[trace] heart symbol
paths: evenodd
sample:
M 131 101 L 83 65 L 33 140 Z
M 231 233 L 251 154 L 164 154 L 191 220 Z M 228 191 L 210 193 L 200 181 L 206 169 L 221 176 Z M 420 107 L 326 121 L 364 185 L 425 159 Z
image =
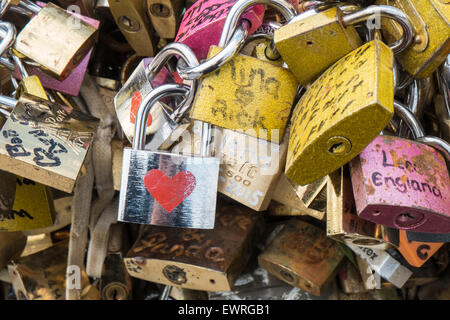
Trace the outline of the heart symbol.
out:
M 135 91 L 133 94 L 131 102 L 130 117 L 130 122 L 133 124 L 135 124 L 136 118 L 136 114 L 142 101 L 142 97 L 139 91 Z M 152 117 L 150 113 L 148 119 L 147 123 L 147 127 L 149 127 L 150 126 L 152 122 Z
M 144 178 L 144 183 L 148 191 L 163 208 L 169 213 L 174 209 L 186 198 L 192 193 L 196 185 L 196 178 L 190 171 L 181 171 L 171 178 L 158 169 L 153 169 L 148 172 Z

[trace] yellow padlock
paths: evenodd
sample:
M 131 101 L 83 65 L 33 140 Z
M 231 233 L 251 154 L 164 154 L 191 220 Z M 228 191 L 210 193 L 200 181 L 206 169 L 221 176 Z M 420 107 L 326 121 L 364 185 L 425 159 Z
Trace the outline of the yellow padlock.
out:
M 310 183 L 337 169 L 349 161 L 362 151 L 389 122 L 393 114 L 394 89 L 393 84 L 393 54 L 390 48 L 379 40 L 374 40 L 353 51 L 333 65 L 316 80 L 301 98 L 293 112 L 286 166 L 286 176 L 301 186 Z
M 279 144 L 284 133 L 298 84 L 291 72 L 287 69 L 253 57 L 238 54 L 217 70 L 205 76 L 202 80 L 192 107 L 191 115 L 192 119 L 204 121 L 224 128 L 241 132 L 266 140 L 272 140 L 272 130 L 278 130 Z M 220 52 L 221 48 L 211 46 L 208 59 Z
M 377 4 L 384 4 L 396 7 L 404 11 L 411 21 L 415 36 L 413 44 L 404 51 L 398 55 L 397 59 L 404 69 L 415 78 L 427 78 L 443 63 L 450 51 L 450 1 L 446 0 L 377 0 Z M 383 35 L 388 41 L 402 37 L 402 29 L 389 20 L 382 21 L 382 25 Z

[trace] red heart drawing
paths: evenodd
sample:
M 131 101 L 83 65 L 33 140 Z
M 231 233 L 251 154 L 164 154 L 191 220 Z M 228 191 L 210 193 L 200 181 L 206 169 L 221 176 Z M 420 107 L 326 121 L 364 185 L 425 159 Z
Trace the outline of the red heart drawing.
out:
M 133 124 L 135 124 L 136 118 L 136 114 L 140 105 L 142 102 L 142 97 L 139 91 L 135 91 L 133 94 L 131 103 L 130 116 L 130 122 Z M 147 123 L 147 127 L 149 127 L 150 126 L 152 122 L 152 117 L 150 113 L 148 119 Z
M 192 193 L 196 185 L 196 178 L 190 171 L 181 171 L 171 178 L 158 169 L 153 169 L 148 172 L 144 178 L 144 183 L 148 191 L 163 208 L 170 213 L 174 209 L 187 197 Z

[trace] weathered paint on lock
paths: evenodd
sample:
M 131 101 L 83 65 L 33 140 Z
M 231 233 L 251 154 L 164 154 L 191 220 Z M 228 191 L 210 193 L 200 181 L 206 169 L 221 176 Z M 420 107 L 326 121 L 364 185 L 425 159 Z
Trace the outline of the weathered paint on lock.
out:
M 49 75 L 37 67 L 27 65 L 26 69 L 30 76 L 34 75 L 38 77 L 45 88 L 53 89 L 70 95 L 77 96 L 79 93 L 89 62 L 93 49 L 91 49 L 83 59 L 65 79 L 61 81 Z M 97 28 L 99 27 L 100 22 L 92 18 L 77 14 L 73 12 L 70 12 L 71 14 L 80 19 Z M 21 79 L 20 71 L 16 68 L 14 76 L 19 79 Z
M 261 215 L 257 214 L 250 209 L 237 205 L 219 205 L 217 210 L 214 229 L 210 230 L 190 229 L 178 229 L 175 233 L 173 228 L 154 226 L 150 226 L 145 229 L 124 259 L 127 270 L 131 276 L 148 281 L 197 290 L 213 291 L 230 291 L 235 281 L 244 268 L 252 252 L 255 241 L 261 232 Z
M 152 88 L 163 84 L 168 76 L 167 68 L 163 68 L 153 80 L 149 83 L 145 74 L 145 70 L 151 62 L 153 58 L 143 58 L 126 82 L 114 98 L 114 104 L 117 116 L 124 133 L 131 143 L 134 135 L 136 113 L 141 102 L 152 89 Z M 162 105 L 158 101 L 151 109 L 147 124 L 146 135 L 151 134 L 156 132 L 162 125 L 164 121 Z
M 400 238 L 400 245 L 398 249 L 399 251 L 409 264 L 415 267 L 421 267 L 426 261 L 444 245 L 444 243 L 436 243 L 420 242 L 408 240 L 406 233 L 406 230 L 399 230 Z
M 191 48 L 199 60 L 207 57 L 210 46 L 218 44 L 223 28 L 226 19 L 230 10 L 237 0 L 198 0 L 184 13 L 175 41 L 185 44 Z M 264 5 L 257 5 L 251 7 L 245 11 L 241 18 L 250 21 L 250 28 L 248 34 L 252 34 L 261 25 L 264 14 Z
M 356 204 L 357 213 L 362 218 L 384 225 L 400 229 L 434 233 L 441 233 L 450 232 L 450 180 L 444 159 L 434 148 L 409 140 L 391 136 L 377 136 L 351 163 L 351 175 Z
M 415 78 L 427 78 L 443 63 L 450 51 L 450 5 L 449 1 L 437 0 L 379 0 L 375 3 L 386 5 L 394 6 L 404 11 L 411 21 L 415 36 L 415 41 L 407 48 L 396 56 L 400 64 Z M 382 19 L 382 28 L 383 34 L 389 42 L 401 37 L 401 33 L 400 29 L 394 26 L 390 20 Z
M 214 216 L 216 205 L 219 159 L 211 157 L 189 157 L 175 154 L 160 152 L 154 152 L 124 148 L 118 220 L 125 222 L 189 228 L 201 228 L 212 229 L 214 225 Z
M 347 167 L 343 167 L 330 174 L 327 180 L 327 236 L 339 241 L 346 243 L 350 243 L 364 247 L 374 248 L 385 250 L 393 246 L 383 238 L 382 227 L 370 221 L 360 218 L 356 212 L 356 208 L 349 171 Z
M 0 133 L 0 164 L 3 170 L 10 172 L 54 188 L 70 193 L 73 189 L 76 180 L 99 123 L 98 119 L 62 105 L 23 93 L 9 117 L 6 121 Z
M 342 12 L 339 8 L 335 7 L 312 15 L 308 15 L 304 18 L 285 25 L 278 29 L 274 33 L 274 42 L 280 54 L 298 80 L 303 85 L 307 85 L 334 63 L 347 54 L 361 45 L 361 40 L 353 25 L 344 26 L 341 20 Z
M 337 169 L 352 159 L 367 146 L 380 131 L 384 128 L 391 118 L 393 113 L 393 53 L 385 44 L 378 40 L 374 40 L 362 46 L 337 62 L 319 77 L 306 92 L 295 107 L 292 118 L 285 174 L 292 180 L 301 185 L 310 183 Z
M 43 185 L 30 180 L 19 177 L 17 177 L 16 192 L 12 210 L 8 216 L 7 215 L 3 221 L 0 221 L 0 231 L 15 231 L 36 229 L 49 227 L 53 225 L 55 213 L 53 205 L 53 201 L 51 193 L 49 189 Z
M 278 144 L 283 136 L 296 92 L 298 83 L 289 70 L 249 56 L 238 54 L 235 57 L 216 71 L 205 76 L 201 82 L 191 112 L 191 118 L 211 123 L 224 128 L 238 131 L 262 139 L 271 141 Z M 222 49 L 212 46 L 208 58 L 215 55 Z
M 338 266 L 344 258 L 344 254 L 339 248 L 334 241 L 326 237 L 322 230 L 314 226 L 300 220 L 291 219 L 275 237 L 263 253 L 259 255 L 258 260 L 259 265 L 273 275 L 282 280 L 290 284 L 314 295 L 321 295 L 329 281 L 337 271 Z
M 80 19 L 73 18 L 71 14 L 65 10 L 51 3 L 42 8 L 39 12 L 22 30 L 18 35 L 14 45 L 14 49 L 37 62 L 61 80 L 67 77 L 70 73 L 82 60 L 91 48 L 95 42 L 98 34 L 97 28 Z

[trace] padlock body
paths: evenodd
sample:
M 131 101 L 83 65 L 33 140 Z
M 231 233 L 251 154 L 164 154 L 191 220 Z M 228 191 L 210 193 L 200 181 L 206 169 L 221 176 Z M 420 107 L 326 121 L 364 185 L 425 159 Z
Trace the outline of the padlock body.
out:
M 283 59 L 287 64 L 292 72 L 300 83 L 305 86 L 314 80 L 329 67 L 341 58 L 357 48 L 361 45 L 361 40 L 353 25 L 344 26 L 342 22 L 342 12 L 337 6 L 329 9 L 306 17 L 287 24 L 274 31 L 274 41 L 277 48 Z
M 415 37 L 412 44 L 402 52 L 396 56 L 399 62 L 405 70 L 415 78 L 427 78 L 443 63 L 450 51 L 450 2 L 443 0 L 377 0 L 377 4 L 389 5 L 401 9 L 408 17 L 411 21 Z M 381 24 L 384 37 L 390 42 L 399 39 L 402 35 L 402 31 L 400 27 L 393 24 L 392 20 L 383 19 Z
M 162 152 L 156 152 L 124 148 L 118 220 L 124 222 L 190 228 L 213 229 L 214 223 L 219 165 L 219 159 L 211 157 L 192 157 Z
M 288 178 L 301 185 L 310 183 L 337 169 L 352 159 L 368 145 L 387 124 L 393 115 L 393 53 L 382 41 L 374 40 L 353 51 L 333 65 L 318 78 L 305 93 L 297 104 L 293 112 L 288 149 L 286 168 L 285 172 Z
M 258 260 L 259 265 L 271 274 L 284 281 L 292 285 L 317 296 L 321 295 L 326 286 L 333 277 L 337 271 L 338 266 L 345 256 L 334 241 L 326 237 L 322 230 L 308 223 L 298 220 L 292 219 L 285 224 L 283 229 L 278 233 L 264 252 L 259 255 Z
M 51 72 L 60 80 L 66 78 L 70 73 L 83 59 L 94 44 L 97 38 L 98 32 L 97 28 L 72 15 L 66 11 L 55 5 L 50 3 L 43 7 L 39 12 L 22 30 L 18 35 L 14 45 L 14 49 L 33 60 L 37 62 Z
M 181 14 L 184 7 L 184 1 L 176 0 L 148 0 L 146 4 L 147 12 L 149 16 L 153 26 L 158 34 L 160 38 L 171 39 L 175 38 L 181 17 Z
M 265 140 L 274 141 L 273 136 L 277 136 L 279 143 L 284 134 L 298 84 L 291 72 L 286 69 L 252 57 L 238 54 L 216 71 L 205 76 L 201 82 L 192 107 L 191 118 L 211 123 L 220 127 L 244 133 Z M 214 56 L 221 50 L 217 47 L 213 46 L 210 51 L 208 57 Z
M 33 96 L 23 93 L 1 130 L 0 139 L 0 165 L 4 170 L 68 193 L 72 192 L 75 183 L 98 126 L 98 119 L 67 107 Z
M 166 78 L 167 74 L 167 70 L 164 68 L 150 84 L 146 77 L 145 70 L 152 60 L 152 58 L 144 58 L 138 65 L 114 98 L 114 104 L 118 120 L 124 133 L 130 142 L 133 140 L 137 110 L 144 99 L 149 93 L 153 87 L 162 84 Z M 147 122 L 146 135 L 155 133 L 162 125 L 164 121 L 163 112 L 163 107 L 160 102 L 156 102 L 152 108 Z
M 441 233 L 450 232 L 450 182 L 446 165 L 443 157 L 433 148 L 410 140 L 389 136 L 377 136 L 351 163 L 351 175 L 357 213 L 362 218 L 387 226 L 402 229 L 433 233 Z
M 235 281 L 244 268 L 251 254 L 254 243 L 261 231 L 261 215 L 257 214 L 251 210 L 242 206 L 232 205 L 219 205 L 217 210 L 215 228 L 211 230 L 187 229 L 174 229 L 166 227 L 154 226 L 147 227 L 127 254 L 124 259 L 127 269 L 131 276 L 149 281 L 190 289 L 209 291 L 230 291 Z
M 445 243 L 431 243 L 415 241 L 410 241 L 407 237 L 407 230 L 400 230 L 399 233 L 400 234 L 399 238 L 400 240 L 399 251 L 408 263 L 413 266 L 420 268 L 427 260 L 431 258 L 433 254 L 437 252 Z
M 232 6 L 236 3 L 236 0 L 198 0 L 184 14 L 174 42 L 183 43 L 190 47 L 194 52 L 199 60 L 207 57 L 210 46 L 218 44 L 223 28 L 226 19 Z M 261 25 L 264 14 L 264 7 L 260 5 L 249 7 L 242 16 L 242 18 L 250 21 L 251 25 L 248 34 L 252 34 Z

